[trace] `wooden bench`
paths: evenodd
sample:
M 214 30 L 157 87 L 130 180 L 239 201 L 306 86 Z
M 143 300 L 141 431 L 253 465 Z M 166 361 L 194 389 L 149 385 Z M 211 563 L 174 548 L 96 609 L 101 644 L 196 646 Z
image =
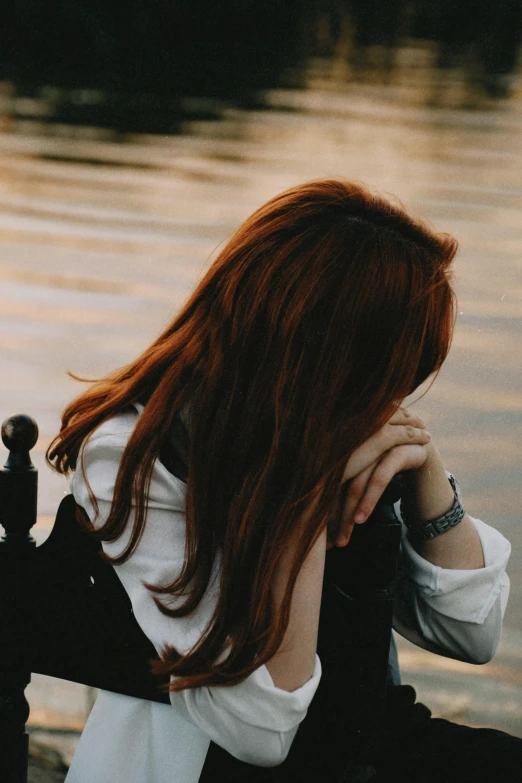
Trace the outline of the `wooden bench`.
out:
M 169 703 L 168 695 L 161 688 L 162 683 L 149 672 L 149 661 L 157 654 L 134 618 L 130 601 L 111 565 L 102 558 L 100 544 L 86 534 L 76 520 L 76 504 L 71 494 L 62 499 L 50 537 L 38 547 L 29 533 L 37 518 L 37 473 L 28 454 L 38 439 L 37 425 L 29 416 L 18 415 L 4 421 L 1 435 L 10 455 L 0 475 L 0 522 L 6 532 L 0 545 L 0 782 L 5 783 L 27 783 L 28 736 L 24 728 L 30 712 L 23 692 L 34 672 L 136 697 Z M 393 510 L 398 488 L 390 487 L 368 523 L 356 527 L 349 546 L 328 552 L 319 634 L 319 649 L 323 670 L 321 683 L 284 764 L 274 768 L 260 768 L 238 761 L 212 742 L 199 783 L 215 783 L 224 779 L 241 783 L 369 783 L 377 780 L 374 763 L 382 727 L 392 615 L 391 591 L 400 544 L 400 524 Z

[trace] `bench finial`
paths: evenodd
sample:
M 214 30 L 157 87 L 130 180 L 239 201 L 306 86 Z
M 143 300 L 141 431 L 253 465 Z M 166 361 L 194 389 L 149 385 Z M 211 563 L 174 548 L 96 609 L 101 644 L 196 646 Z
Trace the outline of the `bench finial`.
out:
M 39 432 L 36 422 L 30 416 L 23 414 L 19 414 L 10 417 L 3 422 L 1 430 L 2 441 L 10 453 L 5 468 L 11 470 L 19 470 L 32 465 L 29 452 L 37 442 Z
M 6 533 L 1 544 L 5 546 L 20 547 L 35 546 L 29 531 L 36 522 L 37 496 L 37 471 L 32 463 L 29 453 L 38 440 L 38 426 L 32 418 L 24 414 L 19 414 L 6 419 L 3 423 L 1 431 L 2 441 L 10 452 L 4 468 L 0 470 L 0 522 Z

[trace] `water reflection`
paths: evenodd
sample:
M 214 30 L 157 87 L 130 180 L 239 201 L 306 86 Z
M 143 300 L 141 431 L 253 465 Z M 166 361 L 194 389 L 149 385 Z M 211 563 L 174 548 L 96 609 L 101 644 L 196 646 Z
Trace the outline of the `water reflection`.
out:
M 40 471 L 39 538 L 49 525 L 66 485 L 44 467 L 43 452 L 58 428 L 59 412 L 79 389 L 65 371 L 95 378 L 131 360 L 152 340 L 186 297 L 218 247 L 248 214 L 279 190 L 313 177 L 346 176 L 399 195 L 408 206 L 457 236 L 462 246 L 455 267 L 460 314 L 452 353 L 433 389 L 419 406 L 450 468 L 458 475 L 470 510 L 499 527 L 513 541 L 512 592 L 505 626 L 511 631 L 522 624 L 522 535 L 520 529 L 520 418 L 522 411 L 522 236 L 520 225 L 522 167 L 521 102 L 490 98 L 509 91 L 520 35 L 519 2 L 499 0 L 493 11 L 507 23 L 499 29 L 482 0 L 474 0 L 472 21 L 468 3 L 391 1 L 223 2 L 197 28 L 200 44 L 183 34 L 200 23 L 191 17 L 202 1 L 154 3 L 165 13 L 165 25 L 155 28 L 149 11 L 127 16 L 120 43 L 115 4 L 88 3 L 99 15 L 86 19 L 87 0 L 58 5 L 55 42 L 46 4 L 25 1 L 26 14 L 18 20 L 17 51 L 3 56 L 3 122 L 0 143 L 0 404 L 3 417 L 22 410 L 36 417 L 42 434 L 33 459 Z M 230 30 L 218 17 L 224 7 L 240 14 Z M 172 8 L 185 14 L 184 26 L 175 28 Z M 522 672 L 519 643 L 511 665 Z M 171 51 L 152 51 L 168 39 Z M 63 38 L 75 19 L 75 34 Z M 7 15 L 23 5 L 14 1 Z
M 4 12 L 0 43 L 0 80 L 4 80 L 3 100 L 4 114 L 34 120 L 43 117 L 62 123 L 95 125 L 119 131 L 170 133 L 178 131 L 183 118 L 220 119 L 228 106 L 251 108 L 265 105 L 265 91 L 275 88 L 317 86 L 317 80 L 332 85 L 356 83 L 393 84 L 405 87 L 394 99 L 430 103 L 475 105 L 486 98 L 505 98 L 512 92 L 522 31 L 522 4 L 517 0 L 458 2 L 451 0 L 295 0 L 291 2 L 236 0 L 216 4 L 207 0 L 162 0 L 151 5 L 142 0 L 107 3 L 102 0 L 77 0 L 73 3 L 43 4 L 33 0 L 14 0 Z

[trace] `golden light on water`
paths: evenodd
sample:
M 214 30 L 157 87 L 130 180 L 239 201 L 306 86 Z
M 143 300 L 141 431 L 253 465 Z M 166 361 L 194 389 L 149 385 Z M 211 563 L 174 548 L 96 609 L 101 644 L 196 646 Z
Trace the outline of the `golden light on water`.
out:
M 40 471 L 39 541 L 51 527 L 53 514 L 67 486 L 43 465 L 44 450 L 58 428 L 61 409 L 80 388 L 66 376 L 66 370 L 95 378 L 134 358 L 157 334 L 188 295 L 218 247 L 257 206 L 287 186 L 316 177 L 343 177 L 362 181 L 383 192 L 396 194 L 415 212 L 457 236 L 462 246 L 454 267 L 460 314 L 451 356 L 430 392 L 417 405 L 452 471 L 458 476 L 471 511 L 503 530 L 514 543 L 511 602 L 506 621 L 507 637 L 522 625 L 522 535 L 520 525 L 522 374 L 522 187 L 522 104 L 514 99 L 499 110 L 487 104 L 467 112 L 457 98 L 445 106 L 419 105 L 417 98 L 425 83 L 385 85 L 340 86 L 317 71 L 310 78 L 310 91 L 274 90 L 266 95 L 271 111 L 229 109 L 220 121 L 189 121 L 178 136 L 129 135 L 124 143 L 116 143 L 109 134 L 85 128 L 48 127 L 40 121 L 0 135 L 0 399 L 3 416 L 24 411 L 38 419 L 41 435 L 33 459 Z M 502 647 L 498 661 L 479 669 L 400 646 L 403 671 L 428 692 L 442 714 L 468 717 L 494 701 L 478 680 L 496 687 L 504 715 L 519 720 L 522 661 Z M 39 711 L 36 695 L 32 714 L 53 720 Z M 512 703 L 503 687 L 515 689 Z M 455 689 L 444 690 L 445 680 Z

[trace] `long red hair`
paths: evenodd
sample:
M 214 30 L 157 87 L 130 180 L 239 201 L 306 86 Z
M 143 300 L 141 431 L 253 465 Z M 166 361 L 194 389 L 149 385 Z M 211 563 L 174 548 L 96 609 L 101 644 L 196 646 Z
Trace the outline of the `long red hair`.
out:
M 341 477 L 348 457 L 367 437 L 385 423 L 399 402 L 442 365 L 449 348 L 454 320 L 454 301 L 449 269 L 456 250 L 455 240 L 410 217 L 403 208 L 351 182 L 321 180 L 294 187 L 269 201 L 244 222 L 217 258 L 179 315 L 138 359 L 93 385 L 65 408 L 60 432 L 49 448 L 48 460 L 61 474 L 76 469 L 82 443 L 102 422 L 139 400 L 145 406 L 121 459 L 110 516 L 95 534 L 103 541 L 116 541 L 125 529 L 133 503 L 136 507 L 131 539 L 114 564 L 121 564 L 134 552 L 146 524 L 147 492 L 152 470 L 181 411 L 190 411 L 190 440 L 186 502 L 186 549 L 183 570 L 170 585 L 149 586 L 162 613 L 176 618 L 194 611 L 208 588 L 213 561 L 221 556 L 220 589 L 215 613 L 197 645 L 185 655 L 167 647 L 156 669 L 177 676 L 170 688 L 237 684 L 278 650 L 288 622 L 292 591 L 302 562 L 339 503 Z M 286 595 L 279 612 L 274 607 L 270 590 L 278 560 L 296 531 L 301 531 Z M 169 597 L 181 601 L 175 609 L 169 608 Z

